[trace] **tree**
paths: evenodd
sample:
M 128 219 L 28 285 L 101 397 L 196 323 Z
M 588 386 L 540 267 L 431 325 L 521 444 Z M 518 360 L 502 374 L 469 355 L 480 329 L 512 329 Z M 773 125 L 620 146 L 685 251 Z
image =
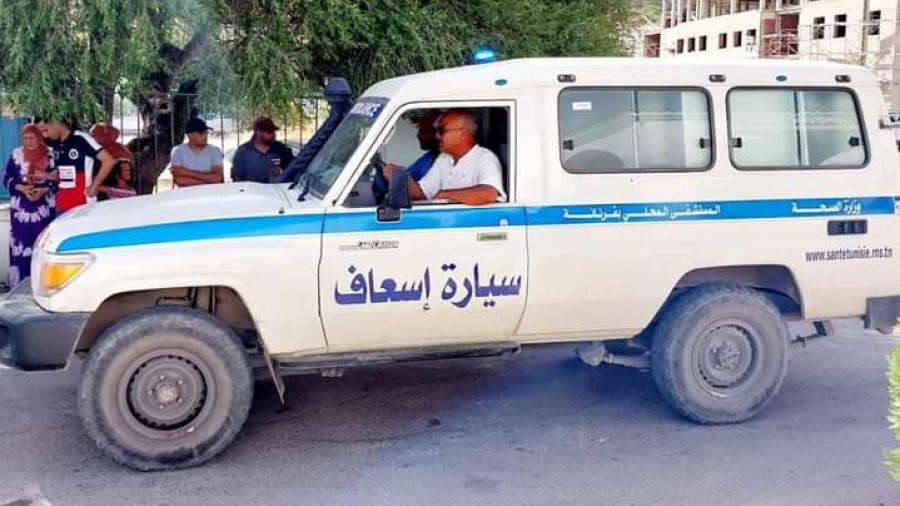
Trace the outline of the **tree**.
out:
M 0 0 L 0 107 L 11 107 L 21 114 L 75 118 L 87 122 L 110 117 L 115 93 L 128 97 L 139 107 L 146 128 L 129 146 L 143 162 L 137 168 L 147 190 L 167 162 L 170 148 L 184 136 L 181 127 L 199 101 L 221 110 L 229 105 L 250 113 L 277 113 L 278 118 L 302 114 L 296 97 L 317 89 L 325 76 L 338 75 L 348 78 L 358 93 L 379 80 L 403 74 L 463 64 L 473 47 L 487 43 L 495 45 L 504 57 L 575 55 L 617 55 L 626 53 L 624 39 L 638 19 L 630 3 L 615 0 L 51 0 Z M 178 89 L 175 100 L 170 92 Z

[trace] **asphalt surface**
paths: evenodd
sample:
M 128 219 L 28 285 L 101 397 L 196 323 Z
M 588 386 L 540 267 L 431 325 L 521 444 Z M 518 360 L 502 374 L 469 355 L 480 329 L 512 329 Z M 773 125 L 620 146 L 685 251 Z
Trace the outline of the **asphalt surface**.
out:
M 780 394 L 759 417 L 740 425 L 713 427 L 697 426 L 676 416 L 657 394 L 650 374 L 614 366 L 591 368 L 575 359 L 571 345 L 531 347 L 514 357 L 413 364 L 349 371 L 340 379 L 305 377 L 288 379 L 289 411 L 280 412 L 271 384 L 258 384 L 254 409 L 241 437 L 220 458 L 201 468 L 169 473 L 137 473 L 117 466 L 98 453 L 83 433 L 74 405 L 78 366 L 64 373 L 32 375 L 0 370 L 0 504 L 104 505 L 389 504 L 477 504 L 548 505 L 617 504 L 900 505 L 900 484 L 893 482 L 882 463 L 882 450 L 896 444 L 887 425 L 886 356 L 900 341 L 841 325 L 841 336 L 793 348 L 788 376 Z

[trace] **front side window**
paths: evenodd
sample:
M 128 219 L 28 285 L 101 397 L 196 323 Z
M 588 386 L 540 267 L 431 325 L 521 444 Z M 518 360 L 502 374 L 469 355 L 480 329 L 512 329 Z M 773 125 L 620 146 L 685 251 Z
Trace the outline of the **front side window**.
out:
M 508 193 L 510 150 L 510 108 L 499 106 L 486 107 L 438 108 L 431 107 L 406 110 L 387 129 L 389 133 L 376 152 L 384 164 L 406 169 L 410 178 L 420 189 L 461 190 L 480 185 L 491 185 L 505 198 Z M 379 167 L 377 163 L 370 163 L 361 173 L 344 204 L 351 208 L 372 207 L 388 203 L 390 183 L 384 168 Z M 444 199 L 429 199 L 427 193 L 424 198 L 413 195 L 413 206 L 454 204 L 459 202 Z M 471 117 L 475 131 L 470 134 L 460 121 L 459 115 Z M 453 162 L 452 152 L 463 156 Z M 447 114 L 456 118 L 446 118 Z
M 704 170 L 711 166 L 712 158 L 710 110 L 707 94 L 696 90 L 684 90 L 594 89 L 565 89 L 560 95 L 559 106 L 561 157 L 564 168 L 570 172 L 579 173 Z
M 728 95 L 728 107 L 731 137 L 731 155 L 734 166 L 744 169 L 847 168 L 860 168 L 866 163 L 867 153 L 859 115 L 853 95 L 847 90 L 795 89 L 737 89 Z

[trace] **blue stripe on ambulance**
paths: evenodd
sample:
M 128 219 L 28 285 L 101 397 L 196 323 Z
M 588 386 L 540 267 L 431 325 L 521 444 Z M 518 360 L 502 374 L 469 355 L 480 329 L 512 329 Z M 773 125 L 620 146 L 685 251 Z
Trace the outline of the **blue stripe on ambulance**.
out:
M 307 215 L 250 217 L 192 221 L 142 226 L 95 232 L 71 237 L 63 240 L 57 251 L 66 252 L 105 248 L 209 240 L 265 236 L 319 234 L 322 229 L 323 214 L 307 214 Z
M 57 251 L 66 252 L 105 248 L 194 241 L 268 236 L 379 231 L 497 227 L 503 222 L 508 226 L 535 226 L 589 224 L 620 224 L 753 219 L 777 219 L 895 214 L 895 197 L 886 197 L 711 201 L 662 203 L 583 204 L 520 207 L 508 206 L 485 208 L 421 208 L 403 211 L 401 221 L 393 223 L 378 223 L 372 211 L 331 213 L 323 223 L 323 214 L 313 214 L 217 219 L 142 226 L 95 232 L 64 239 Z

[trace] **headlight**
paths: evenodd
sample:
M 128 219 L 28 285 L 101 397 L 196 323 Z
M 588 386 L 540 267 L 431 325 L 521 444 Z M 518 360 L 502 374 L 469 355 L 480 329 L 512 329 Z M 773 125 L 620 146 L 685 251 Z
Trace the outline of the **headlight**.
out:
M 46 253 L 43 257 L 40 267 L 40 276 L 38 290 L 41 295 L 48 296 L 57 292 L 66 286 L 79 275 L 94 261 L 94 257 L 89 254 L 80 254 L 62 255 Z

